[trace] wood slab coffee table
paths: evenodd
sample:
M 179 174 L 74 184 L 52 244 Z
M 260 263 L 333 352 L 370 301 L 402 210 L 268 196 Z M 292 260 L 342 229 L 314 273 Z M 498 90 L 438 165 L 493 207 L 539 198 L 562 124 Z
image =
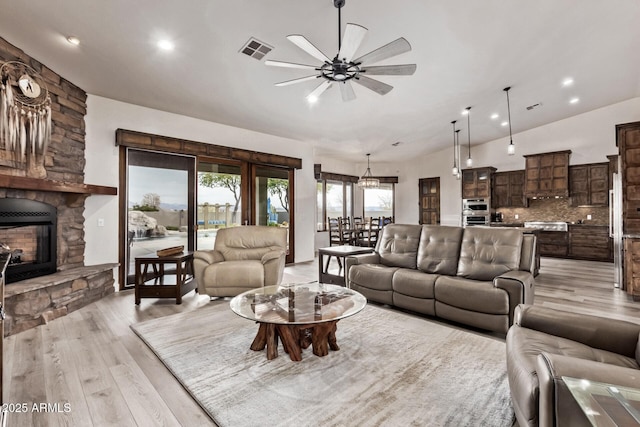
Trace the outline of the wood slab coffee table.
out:
M 247 291 L 233 298 L 229 304 L 233 312 L 259 324 L 258 332 L 250 347 L 253 351 L 261 351 L 267 348 L 267 357 L 270 361 L 278 356 L 278 341 L 281 340 L 285 351 L 293 361 L 301 361 L 302 351 L 311 345 L 315 356 L 326 356 L 330 349 L 335 351 L 339 350 L 336 338 L 337 322 L 361 311 L 366 305 L 366 298 L 361 294 L 353 290 L 339 286 L 314 283 L 270 286 Z

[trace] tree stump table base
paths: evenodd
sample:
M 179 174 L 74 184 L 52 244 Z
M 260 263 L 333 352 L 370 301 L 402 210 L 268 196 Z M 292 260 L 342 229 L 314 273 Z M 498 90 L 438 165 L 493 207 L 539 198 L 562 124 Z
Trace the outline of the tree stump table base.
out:
M 292 361 L 302 361 L 302 350 L 308 348 L 311 344 L 314 355 L 322 357 L 328 355 L 329 350 L 337 351 L 340 349 L 337 343 L 336 334 L 338 320 L 321 323 L 294 325 L 288 325 L 258 322 L 259 326 L 258 332 L 251 345 L 250 349 L 254 351 L 262 351 L 266 347 L 268 361 L 278 357 L 278 341 L 282 341 L 284 351 L 289 355 Z

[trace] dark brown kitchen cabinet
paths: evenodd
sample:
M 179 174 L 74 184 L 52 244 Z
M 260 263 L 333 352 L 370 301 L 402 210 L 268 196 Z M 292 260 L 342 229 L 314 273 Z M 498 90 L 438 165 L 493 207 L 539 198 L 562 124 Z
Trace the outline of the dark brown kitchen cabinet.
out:
M 540 231 L 538 236 L 539 242 L 539 251 L 541 256 L 560 257 L 567 257 L 569 240 L 568 237 L 569 232 L 563 231 Z
M 616 143 L 619 150 L 621 175 L 623 198 L 623 234 L 640 234 L 640 122 L 635 122 L 616 126 Z M 640 252 L 636 255 L 640 258 Z
M 530 155 L 525 155 L 525 196 L 529 198 L 542 197 L 553 197 L 557 196 L 564 197 L 569 197 L 569 162 L 570 150 Z
M 517 207 L 528 207 L 528 202 L 524 194 L 524 190 L 525 170 L 516 170 L 518 171 L 498 172 L 493 174 L 492 181 L 493 187 L 491 201 L 494 208 Z
M 609 162 L 601 163 L 578 165 L 569 167 L 570 175 L 570 205 L 574 207 L 581 206 L 607 206 L 609 199 Z
M 491 197 L 492 177 L 496 170 L 496 168 L 490 167 L 484 167 L 480 168 L 466 169 L 462 170 L 462 199 L 484 198 L 487 199 Z
M 625 238 L 623 246 L 624 248 L 624 260 L 623 264 L 624 278 L 627 293 L 631 295 L 635 301 L 640 301 L 640 238 Z
M 599 226 L 595 225 L 575 225 L 571 224 L 568 226 L 569 234 L 569 257 L 575 259 L 579 259 L 601 261 L 613 261 L 612 242 L 609 236 L 609 227 L 606 225 Z

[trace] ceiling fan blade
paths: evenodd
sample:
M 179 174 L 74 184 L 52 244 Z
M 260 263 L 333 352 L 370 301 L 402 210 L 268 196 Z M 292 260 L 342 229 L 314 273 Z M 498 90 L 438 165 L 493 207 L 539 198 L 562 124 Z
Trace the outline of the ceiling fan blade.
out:
M 361 72 L 364 72 L 368 75 L 413 75 L 416 69 L 416 64 L 404 64 L 400 65 L 374 66 L 361 68 Z
M 362 42 L 368 30 L 364 27 L 356 24 L 347 23 L 338 57 L 346 62 L 350 62 L 358 48 Z
M 302 35 L 290 35 L 286 38 L 297 46 L 315 58 L 323 62 L 332 62 L 329 58 L 310 42 Z
M 394 88 L 386 83 L 381 82 L 377 80 L 371 79 L 360 74 L 356 79 L 352 79 L 357 83 L 381 95 L 385 95 Z
M 312 75 L 314 76 L 309 76 L 295 79 L 281 82 L 275 84 L 275 86 L 281 87 L 303 82 L 306 81 L 312 80 L 321 77 L 318 75 Z
M 272 66 L 288 68 L 303 69 L 310 69 L 314 70 L 318 67 L 312 65 L 300 64 L 288 62 L 270 60 L 266 60 L 268 61 L 265 61 L 265 65 Z
M 321 94 L 330 87 L 332 82 L 327 80 L 326 80 L 317 87 L 306 97 L 309 102 L 316 102 Z
M 343 101 L 347 102 L 355 99 L 356 97 L 353 87 L 350 81 L 343 81 L 345 82 L 338 83 L 341 92 L 342 98 Z
M 375 63 L 409 51 L 411 50 L 411 46 L 407 40 L 401 37 L 354 60 L 355 63 Z

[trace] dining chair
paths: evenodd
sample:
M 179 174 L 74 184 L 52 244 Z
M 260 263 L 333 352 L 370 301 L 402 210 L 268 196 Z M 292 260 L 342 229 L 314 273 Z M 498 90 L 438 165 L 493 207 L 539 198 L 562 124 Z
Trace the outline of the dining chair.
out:
M 375 218 L 371 218 L 366 222 L 365 227 L 362 231 L 359 238 L 358 237 L 357 243 L 359 246 L 374 247 L 376 246 L 377 241 L 380 229 L 380 218 L 379 217 Z

